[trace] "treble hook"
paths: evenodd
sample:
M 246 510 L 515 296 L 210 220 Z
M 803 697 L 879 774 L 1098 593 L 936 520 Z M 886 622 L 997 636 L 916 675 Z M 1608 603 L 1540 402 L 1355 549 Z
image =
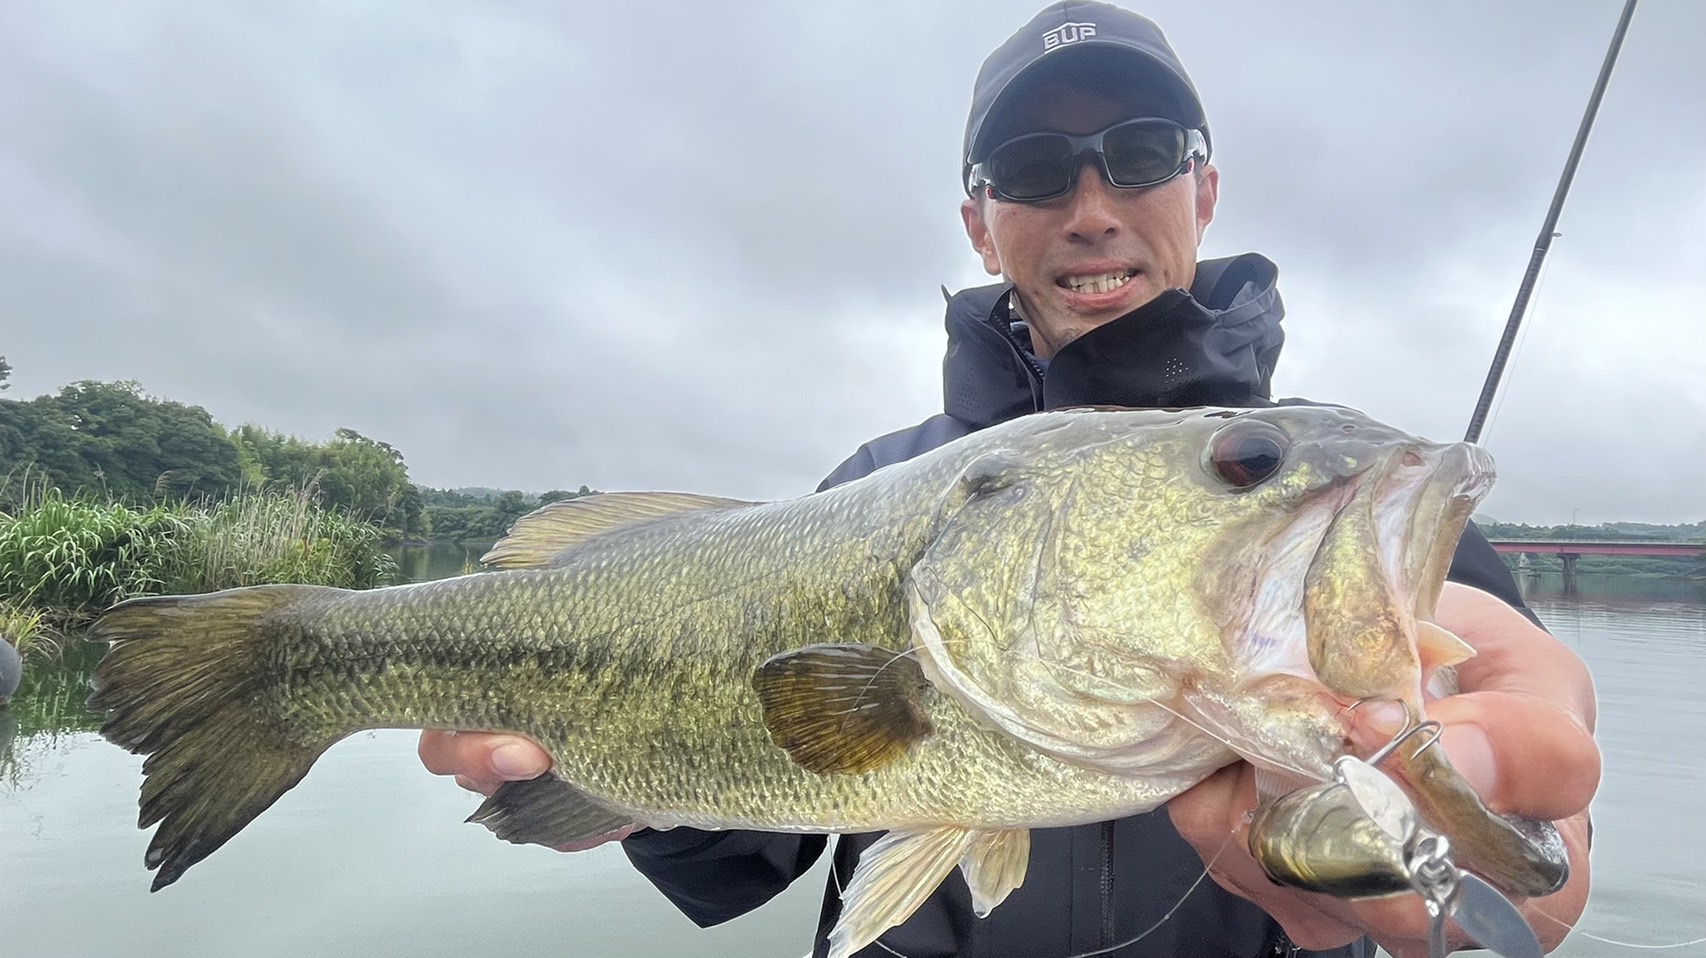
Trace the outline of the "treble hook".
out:
M 1436 720 L 1416 721 L 1416 716 L 1407 703 L 1399 703 L 1404 705 L 1406 716 L 1406 726 L 1390 741 L 1366 760 L 1369 765 L 1377 765 L 1392 754 L 1402 743 L 1421 732 L 1427 732 L 1430 737 L 1411 753 L 1412 759 L 1439 740 L 1443 732 L 1443 725 Z M 1368 699 L 1360 699 L 1349 707 L 1353 710 Z

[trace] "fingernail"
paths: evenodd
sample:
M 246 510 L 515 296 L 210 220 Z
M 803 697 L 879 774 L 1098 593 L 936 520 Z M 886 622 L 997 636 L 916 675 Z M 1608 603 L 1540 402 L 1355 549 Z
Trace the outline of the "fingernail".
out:
M 1496 794 L 1497 772 L 1494 752 L 1485 730 L 1477 724 L 1467 723 L 1450 725 L 1443 732 L 1442 741 L 1452 765 L 1477 793 L 1485 800 Z
M 492 752 L 490 761 L 494 769 L 507 779 L 527 779 L 536 777 L 546 771 L 547 766 L 539 762 L 535 751 L 519 744 L 510 743 L 500 746 Z

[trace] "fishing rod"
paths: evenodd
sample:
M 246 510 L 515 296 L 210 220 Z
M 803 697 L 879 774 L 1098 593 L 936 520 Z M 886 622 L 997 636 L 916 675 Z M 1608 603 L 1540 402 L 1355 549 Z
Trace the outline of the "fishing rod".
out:
M 1566 197 L 1607 86 L 1635 8 L 1637 0 L 1627 0 L 1616 28 L 1547 214 L 1488 373 L 1465 436 L 1465 442 L 1478 443 L 1487 416 L 1501 380 L 1541 267 L 1553 240 L 1558 234 L 1555 230 Z

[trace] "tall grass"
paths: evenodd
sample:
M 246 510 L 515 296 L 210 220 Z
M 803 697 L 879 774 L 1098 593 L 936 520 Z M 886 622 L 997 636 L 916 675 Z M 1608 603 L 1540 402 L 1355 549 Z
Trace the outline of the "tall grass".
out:
M 17 516 L 0 515 L 0 598 L 16 605 L 75 614 L 85 613 L 131 596 L 158 592 L 162 586 L 160 558 L 174 551 L 188 527 L 182 517 L 162 506 L 144 510 L 117 503 L 69 499 L 56 489 L 44 487 L 26 498 Z
M 381 532 L 370 525 L 319 507 L 310 488 L 288 493 L 250 492 L 226 500 L 139 507 L 87 498 L 71 498 L 39 483 L 20 494 L 12 490 L 10 512 L 0 512 L 0 630 L 13 637 L 27 636 L 43 650 L 57 645 L 99 611 L 122 599 L 143 595 L 197 593 L 243 586 L 286 582 L 363 589 L 387 584 L 396 578 L 396 561 L 384 550 Z
M 33 658 L 48 659 L 57 659 L 64 645 L 64 637 L 52 627 L 45 611 L 0 599 L 0 641 L 10 641 L 16 648 L 23 660 L 27 663 Z
M 251 492 L 205 506 L 190 513 L 187 546 L 177 552 L 178 564 L 172 570 L 169 592 L 188 593 L 280 582 L 327 585 L 356 589 L 376 588 L 396 580 L 396 561 L 384 548 L 382 533 L 374 526 L 319 507 L 310 488 L 291 493 Z

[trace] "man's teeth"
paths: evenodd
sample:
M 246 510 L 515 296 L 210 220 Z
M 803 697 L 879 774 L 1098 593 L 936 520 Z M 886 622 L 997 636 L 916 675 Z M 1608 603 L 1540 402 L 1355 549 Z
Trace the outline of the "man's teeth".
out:
M 1134 276 L 1136 272 L 1120 272 L 1078 277 L 1067 277 L 1062 284 L 1076 292 L 1101 293 L 1109 292 L 1122 286 Z

